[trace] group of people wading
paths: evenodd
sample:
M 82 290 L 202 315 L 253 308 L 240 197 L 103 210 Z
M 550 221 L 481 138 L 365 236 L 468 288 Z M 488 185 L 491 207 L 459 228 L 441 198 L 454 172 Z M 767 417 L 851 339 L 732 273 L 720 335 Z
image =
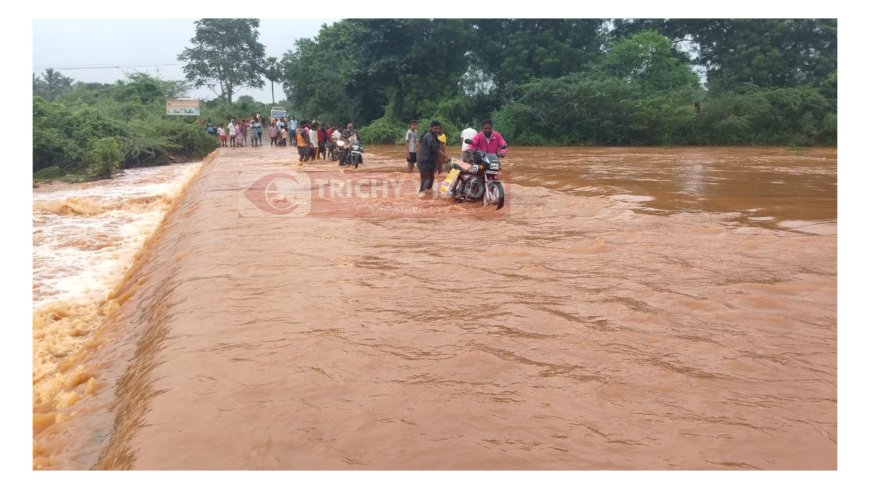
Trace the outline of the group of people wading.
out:
M 441 123 L 436 120 L 430 122 L 429 130 L 418 140 L 417 135 L 418 122 L 413 119 L 409 124 L 405 137 L 408 153 L 406 160 L 408 165 L 408 172 L 412 172 L 416 163 L 420 173 L 420 182 L 419 197 L 424 197 L 427 192 L 432 192 L 436 174 L 440 175 L 445 169 L 444 167 L 448 160 L 446 146 L 447 138 L 442 129 Z M 472 152 L 477 150 L 498 155 L 502 158 L 507 152 L 507 144 L 501 134 L 493 130 L 491 119 L 487 119 L 482 122 L 480 133 L 476 131 L 470 122 L 461 134 L 462 161 L 472 163 Z M 467 139 L 472 142 L 466 144 Z

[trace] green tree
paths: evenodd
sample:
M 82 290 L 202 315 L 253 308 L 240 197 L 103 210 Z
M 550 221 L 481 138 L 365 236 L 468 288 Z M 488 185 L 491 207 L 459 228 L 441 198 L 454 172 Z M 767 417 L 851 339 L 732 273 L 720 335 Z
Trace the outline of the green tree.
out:
M 123 156 L 119 144 L 115 138 L 102 138 L 97 141 L 88 155 L 90 162 L 88 169 L 89 176 L 94 179 L 107 179 L 112 177 L 113 173 L 120 165 Z
M 613 42 L 604 58 L 584 71 L 557 78 L 540 78 L 517 86 L 518 98 L 504 105 L 495 115 L 494 120 L 505 137 L 518 144 L 669 144 L 685 138 L 684 134 L 694 118 L 693 100 L 699 89 L 699 81 L 686 60 L 675 51 L 667 38 L 653 31 L 645 31 Z
M 672 144 L 681 128 L 687 126 L 694 116 L 693 105 L 699 95 L 700 83 L 698 77 L 692 70 L 688 60 L 675 49 L 668 38 L 654 31 L 641 31 L 627 38 L 619 39 L 612 44 L 602 63 L 604 72 L 616 77 L 627 85 L 637 87 L 639 93 L 632 99 L 628 116 L 630 121 L 630 138 L 636 141 L 660 144 Z
M 265 63 L 264 59 L 265 51 L 264 47 L 258 40 L 259 19 L 202 19 L 195 22 L 196 28 L 195 36 L 191 40 L 193 47 L 186 48 L 177 58 L 186 63 L 183 70 L 187 79 L 193 83 L 195 88 L 206 86 L 225 99 L 228 105 L 232 103 L 232 97 L 237 88 L 244 87 L 261 88 L 264 84 L 262 77 Z M 216 84 L 221 91 L 215 90 Z
M 297 115 L 312 115 L 319 120 L 323 120 L 338 124 L 358 120 L 360 102 L 359 97 L 352 97 L 348 91 L 348 79 L 354 75 L 351 58 L 342 54 L 347 48 L 345 33 L 338 27 L 322 29 L 317 41 L 302 38 L 296 42 L 296 50 L 285 53 L 279 65 L 282 73 L 283 83 L 286 97 Z
M 279 68 L 278 60 L 275 56 L 266 58 L 266 63 L 264 73 L 265 77 L 269 80 L 271 85 L 272 105 L 275 106 L 274 83 L 280 79 L 281 74 Z
M 631 84 L 638 84 L 644 93 L 650 93 L 658 91 L 671 91 L 686 88 L 697 88 L 699 84 L 698 76 L 693 73 L 689 64 L 673 47 L 666 37 L 654 31 L 642 31 L 631 36 L 614 42 L 603 60 L 603 66 L 606 72 Z
M 473 21 L 475 41 L 470 53 L 474 66 L 488 73 L 500 98 L 504 101 L 511 99 L 517 86 L 536 78 L 556 78 L 583 70 L 602 56 L 601 47 L 604 40 L 603 20 L 595 19 L 481 19 Z
M 705 72 L 711 93 L 727 92 L 749 87 L 792 87 L 804 84 L 818 85 L 828 78 L 831 72 L 836 70 L 837 48 L 837 19 L 622 19 L 614 21 L 614 37 L 627 37 L 643 30 L 654 30 L 668 37 L 674 45 L 681 44 L 688 46 L 694 64 Z
M 65 76 L 52 68 L 48 68 L 39 76 L 34 75 L 33 82 L 34 95 L 38 95 L 50 101 L 54 101 L 59 96 L 72 88 L 73 79 Z
M 283 59 L 285 92 L 298 111 L 333 120 L 367 123 L 386 114 L 401 121 L 416 116 L 425 104 L 435 104 L 442 98 L 458 96 L 459 81 L 467 66 L 465 54 L 472 45 L 472 30 L 469 22 L 461 19 L 350 19 L 323 27 L 315 40 L 303 39 L 297 42 L 295 51 L 286 53 Z

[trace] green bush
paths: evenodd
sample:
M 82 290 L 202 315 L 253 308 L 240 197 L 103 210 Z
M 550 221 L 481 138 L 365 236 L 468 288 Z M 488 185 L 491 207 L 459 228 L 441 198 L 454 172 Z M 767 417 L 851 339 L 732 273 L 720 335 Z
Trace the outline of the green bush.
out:
M 40 97 L 33 97 L 33 170 L 35 175 L 44 168 L 57 167 L 64 174 L 81 174 L 96 178 L 104 178 L 112 173 L 113 168 L 167 164 L 174 153 L 196 159 L 203 157 L 218 146 L 218 142 L 201 127 L 198 120 L 165 116 L 165 101 L 167 97 L 178 97 L 179 82 L 166 82 L 140 74 L 133 74 L 128 81 L 108 85 L 92 84 L 78 84 L 58 98 L 56 102 L 48 102 Z M 251 112 L 257 112 L 263 105 L 247 102 L 241 106 L 234 105 L 226 108 L 237 117 L 249 117 Z M 121 156 L 110 164 L 103 159 L 114 153 L 103 139 L 113 139 Z
M 824 144 L 837 145 L 837 114 L 827 114 L 823 120 L 821 130 L 818 135 L 818 143 Z
M 104 179 L 111 178 L 114 172 L 120 165 L 123 156 L 121 151 L 120 146 L 115 138 L 108 137 L 96 141 L 88 155 L 89 162 L 88 169 L 88 176 L 93 179 Z
M 169 139 L 172 143 L 175 150 L 180 152 L 193 158 L 202 158 L 219 147 L 219 143 L 217 139 L 206 132 L 197 125 L 193 124 L 178 124 L 171 126 L 168 132 Z
M 42 169 L 38 171 L 33 173 L 33 179 L 39 181 L 45 181 L 58 179 L 64 176 L 65 172 L 61 168 L 57 166 L 51 166 Z
M 520 102 L 513 102 L 506 105 L 493 116 L 492 120 L 494 129 L 498 131 L 506 140 L 508 144 L 525 145 L 529 144 L 532 139 L 541 139 L 540 134 L 535 137 L 531 135 L 537 130 L 531 123 L 538 117 L 535 111 L 532 107 Z
M 406 132 L 408 128 L 407 124 L 396 120 L 388 116 L 374 120 L 371 124 L 359 129 L 360 136 L 366 144 L 402 144 Z

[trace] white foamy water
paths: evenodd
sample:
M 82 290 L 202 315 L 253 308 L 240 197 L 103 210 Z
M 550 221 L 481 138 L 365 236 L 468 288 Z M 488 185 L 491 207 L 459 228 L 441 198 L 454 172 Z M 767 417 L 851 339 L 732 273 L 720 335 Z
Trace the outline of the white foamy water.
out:
M 129 170 L 115 179 L 85 184 L 51 184 L 34 189 L 32 206 L 33 268 L 33 380 L 34 434 L 55 423 L 60 409 L 71 406 L 96 389 L 96 379 L 78 360 L 87 356 L 87 346 L 113 307 L 107 300 L 110 293 L 124 278 L 146 241 L 156 230 L 187 182 L 196 174 L 202 163 L 189 164 Z
M 200 168 L 200 163 L 127 170 L 114 180 L 78 185 L 65 185 L 53 190 L 50 186 L 34 190 L 33 196 L 33 310 L 55 302 L 94 302 L 103 299 L 120 279 L 147 238 L 153 233 L 165 214 L 171 201 L 195 172 Z
M 648 202 L 656 199 L 652 196 L 640 195 L 619 194 L 608 196 L 612 200 L 635 203 Z

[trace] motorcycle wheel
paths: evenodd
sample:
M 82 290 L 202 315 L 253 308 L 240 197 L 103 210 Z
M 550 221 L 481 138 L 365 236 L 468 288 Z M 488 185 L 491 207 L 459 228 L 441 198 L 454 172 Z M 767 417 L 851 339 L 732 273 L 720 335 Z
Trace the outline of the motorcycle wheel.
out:
M 492 181 L 487 184 L 488 190 L 487 194 L 489 198 L 484 200 L 489 202 L 484 202 L 484 206 L 490 203 L 496 204 L 496 210 L 501 209 L 504 205 L 505 197 L 505 193 L 504 188 L 501 182 L 496 181 Z
M 453 195 L 454 201 L 458 203 L 464 201 L 464 182 L 457 176 L 458 181 L 453 191 Z
M 481 200 L 485 206 L 486 204 L 486 198 L 487 188 L 485 183 L 481 178 L 473 177 L 465 181 L 464 192 L 465 200 L 469 202 Z
M 358 168 L 358 167 L 360 163 L 360 159 L 359 155 L 353 155 L 352 158 L 352 163 L 354 167 L 354 168 Z

